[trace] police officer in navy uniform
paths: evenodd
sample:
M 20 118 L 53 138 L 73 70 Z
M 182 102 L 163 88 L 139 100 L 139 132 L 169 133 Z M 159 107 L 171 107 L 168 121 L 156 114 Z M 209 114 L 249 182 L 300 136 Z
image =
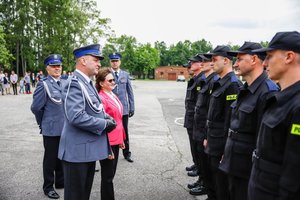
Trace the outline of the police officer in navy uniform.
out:
M 202 86 L 198 94 L 197 100 L 195 108 L 193 132 L 193 138 L 196 142 L 196 148 L 197 152 L 196 156 L 198 157 L 199 163 L 198 168 L 203 179 L 203 185 L 199 180 L 193 184 L 189 184 L 187 188 L 190 188 L 190 194 L 195 195 L 202 195 L 207 193 L 209 199 L 216 199 L 214 186 L 212 182 L 211 172 L 208 161 L 207 155 L 204 151 L 203 141 L 206 139 L 206 127 L 207 115 L 212 86 L 214 85 L 212 84 L 220 78 L 213 70 L 213 64 L 210 59 L 204 57 L 203 64 L 202 72 L 204 73 L 205 77 L 200 84 Z
M 258 134 L 256 149 L 253 155 L 253 164 L 248 189 L 248 199 L 251 200 L 296 200 L 300 199 L 300 119 L 300 106 L 299 102 L 300 96 L 300 33 L 295 31 L 290 32 L 277 32 L 270 42 L 267 48 L 256 50 L 258 52 L 267 52 L 267 57 L 264 63 L 270 79 L 278 81 L 282 91 L 272 93 L 266 100 L 264 112 Z
M 73 53 L 76 59 L 76 68 L 70 81 L 65 88 L 65 92 L 66 96 L 64 101 L 65 115 L 65 122 L 60 141 L 58 157 L 63 161 L 65 187 L 64 200 L 78 200 L 89 199 L 92 187 L 94 177 L 96 160 L 100 160 L 101 170 L 105 176 L 102 176 L 101 187 L 101 199 L 114 199 L 114 191 L 112 181 L 113 174 L 107 173 L 112 166 L 108 159 L 113 159 L 113 155 L 108 140 L 107 134 L 116 127 L 114 120 L 104 112 L 99 96 L 90 78 L 97 74 L 101 66 L 100 62 L 103 58 L 100 52 L 100 44 L 94 44 L 75 49 Z
M 276 84 L 268 78 L 263 66 L 264 54 L 254 53 L 253 50 L 263 48 L 259 43 L 251 42 L 246 42 L 236 51 L 228 52 L 228 54 L 237 57 L 234 67 L 237 75 L 242 76 L 246 82 L 242 87 L 235 102 L 231 106 L 232 109 L 231 114 L 230 127 L 222 161 L 219 168 L 228 174 L 230 196 L 232 200 L 236 200 L 247 199 L 248 182 L 249 180 L 252 164 L 252 153 L 254 149 L 261 118 L 263 112 L 262 108 L 265 101 L 265 97 L 270 93 L 279 90 Z
M 31 107 L 31 111 L 34 113 L 38 126 L 39 124 L 40 132 L 43 136 L 44 149 L 43 170 L 43 176 L 44 180 L 43 187 L 44 192 L 49 198 L 56 199 L 60 197 L 54 189 L 54 184 L 57 189 L 64 188 L 64 177 L 63 172 L 62 165 L 61 161 L 57 158 L 60 138 L 63 127 L 64 121 L 64 115 L 62 99 L 62 85 L 65 83 L 64 80 L 60 80 L 61 73 L 62 69 L 62 59 L 61 55 L 57 54 L 52 54 L 47 57 L 44 61 L 48 75 L 46 78 L 42 79 L 38 82 L 37 86 L 33 95 L 33 101 Z
M 122 55 L 119 53 L 115 52 L 110 54 L 109 55 L 110 63 L 112 70 L 114 78 L 116 81 L 116 86 L 113 91 L 118 97 L 121 102 L 123 106 L 123 114 L 122 121 L 126 136 L 126 137 L 125 141 L 124 139 L 125 149 L 122 150 L 124 158 L 129 162 L 133 163 L 133 160 L 131 156 L 129 141 L 128 124 L 129 118 L 133 116 L 135 111 L 134 100 L 134 96 L 132 87 L 129 75 L 126 71 L 120 69 Z
M 198 93 L 201 87 L 200 82 L 201 84 L 201 80 L 205 78 L 201 72 L 202 66 L 203 56 L 201 55 L 196 55 L 192 57 L 189 60 L 191 67 L 189 71 L 193 72 L 193 77 L 188 81 L 185 100 L 185 111 L 184 122 L 184 126 L 187 130 L 188 135 L 189 139 L 191 153 L 193 162 L 195 166 L 194 170 L 189 171 L 188 174 L 190 176 L 198 176 L 199 174 L 197 167 L 198 165 L 198 161 L 196 155 L 196 143 L 193 139 L 193 129 L 194 115 L 194 111 L 197 99 Z
M 239 87 L 243 84 L 236 76 L 232 70 L 232 57 L 228 53 L 231 49 L 227 46 L 218 46 L 210 53 L 204 55 L 208 57 L 212 57 L 212 61 L 214 62 L 214 70 L 220 77 L 220 79 L 214 83 L 212 90 L 208 111 L 207 120 L 207 140 L 204 140 L 205 151 L 208 155 L 210 165 L 212 172 L 212 178 L 214 182 L 216 190 L 216 195 L 218 200 L 224 200 L 229 199 L 228 182 L 226 174 L 218 168 L 223 154 L 229 126 L 230 108 L 231 103 L 236 100 L 237 95 L 239 91 Z

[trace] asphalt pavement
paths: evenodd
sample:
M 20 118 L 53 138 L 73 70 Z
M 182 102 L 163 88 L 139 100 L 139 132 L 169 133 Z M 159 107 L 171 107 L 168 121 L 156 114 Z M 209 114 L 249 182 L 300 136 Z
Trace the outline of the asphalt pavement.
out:
M 184 167 L 191 165 L 191 157 L 186 130 L 182 127 L 184 112 L 184 101 L 186 86 L 186 82 L 164 81 L 146 81 L 132 80 L 135 97 L 136 110 L 135 114 L 129 121 L 129 130 L 130 148 L 134 162 L 130 163 L 125 160 L 120 152 L 119 162 L 116 175 L 114 180 L 115 194 L 116 200 L 204 200 L 208 196 L 193 196 L 188 193 L 187 184 L 196 181 L 196 178 L 188 177 Z M 42 188 L 42 170 L 43 148 L 42 136 L 39 134 L 39 130 L 34 117 L 30 110 L 30 106 L 32 101 L 32 94 L 22 94 L 17 96 L 11 95 L 0 96 L 0 200 L 44 200 L 48 199 L 44 194 Z M 96 172 L 90 200 L 100 200 L 100 186 L 101 172 Z M 63 200 L 63 189 L 57 191 Z M 96 168 L 100 168 L 98 162 Z

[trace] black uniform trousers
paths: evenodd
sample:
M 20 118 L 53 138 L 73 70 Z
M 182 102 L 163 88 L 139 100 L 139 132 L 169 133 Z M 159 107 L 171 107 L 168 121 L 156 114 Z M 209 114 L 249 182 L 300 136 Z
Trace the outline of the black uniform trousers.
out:
M 228 175 L 229 187 L 229 191 L 231 200 L 240 200 L 244 199 L 247 200 L 248 188 L 248 182 L 249 180 L 245 178 L 238 177 L 236 176 Z
M 208 160 L 208 156 L 204 151 L 203 141 L 196 141 L 197 147 L 197 152 L 196 157 L 197 155 L 197 160 L 199 160 L 199 164 L 197 167 L 199 171 L 199 174 L 201 174 L 201 176 L 199 176 L 199 181 L 203 181 L 203 185 L 204 185 L 207 191 L 207 194 L 210 200 L 216 200 L 216 196 L 215 187 L 214 183 L 212 179 L 212 173 Z
M 209 155 L 208 157 L 210 165 L 212 172 L 212 179 L 214 183 L 215 187 L 216 195 L 218 200 L 228 200 L 230 199 L 228 185 L 228 179 L 227 174 L 226 174 L 218 168 L 221 160 L 222 156 L 213 156 Z
M 279 200 L 278 193 L 273 193 L 269 191 L 267 191 L 261 187 L 261 183 L 257 181 L 259 180 L 260 182 L 261 178 L 261 175 L 263 175 L 263 177 L 267 177 L 265 172 L 263 172 L 256 168 L 256 164 L 254 163 L 252 167 L 252 169 L 248 187 L 248 200 Z M 270 188 L 277 183 L 273 183 L 267 178 L 265 178 L 265 182 L 269 182 L 270 186 Z
M 90 195 L 93 183 L 95 170 L 95 166 L 96 162 L 95 161 L 91 162 L 81 163 L 75 163 L 63 161 L 64 177 L 65 181 L 64 196 L 64 200 L 89 200 Z
M 194 165 L 196 165 L 197 168 L 199 165 L 199 160 L 197 154 L 197 143 L 193 138 L 193 128 L 187 128 L 187 131 L 189 139 L 190 147 L 192 158 Z
M 129 141 L 128 126 L 128 122 L 129 116 L 127 115 L 123 115 L 122 117 L 122 121 L 126 136 L 126 137 L 125 141 L 124 139 L 125 149 L 123 149 L 123 154 L 124 158 L 129 157 L 131 157 L 131 153 L 129 147 Z
M 64 186 L 64 175 L 62 165 L 62 161 L 57 158 L 59 146 L 60 136 L 53 136 L 55 137 L 47 136 L 43 136 L 44 151 L 43 166 L 43 176 L 44 180 L 43 187 L 44 192 L 47 193 L 55 188 L 53 188 L 53 187 L 55 183 L 55 187 L 59 188 L 63 188 Z

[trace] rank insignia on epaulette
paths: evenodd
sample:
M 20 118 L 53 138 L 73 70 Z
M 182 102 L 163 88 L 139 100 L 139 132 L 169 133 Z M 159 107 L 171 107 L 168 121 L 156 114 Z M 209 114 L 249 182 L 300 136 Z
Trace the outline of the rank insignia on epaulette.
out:
M 228 95 L 226 96 L 226 100 L 229 100 L 227 101 L 232 100 L 236 100 L 237 98 L 237 94 L 231 94 L 233 95 Z
M 291 133 L 291 134 L 295 135 L 299 135 L 300 137 L 300 124 L 292 124 Z

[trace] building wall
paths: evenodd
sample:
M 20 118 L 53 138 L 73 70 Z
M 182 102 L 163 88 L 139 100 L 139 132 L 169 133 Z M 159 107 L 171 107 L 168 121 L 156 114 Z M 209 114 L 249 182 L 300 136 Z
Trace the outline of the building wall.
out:
M 181 66 L 160 66 L 155 69 L 155 80 L 177 80 L 178 75 L 184 75 L 186 80 L 188 80 L 190 76 L 187 70 L 188 69 Z

